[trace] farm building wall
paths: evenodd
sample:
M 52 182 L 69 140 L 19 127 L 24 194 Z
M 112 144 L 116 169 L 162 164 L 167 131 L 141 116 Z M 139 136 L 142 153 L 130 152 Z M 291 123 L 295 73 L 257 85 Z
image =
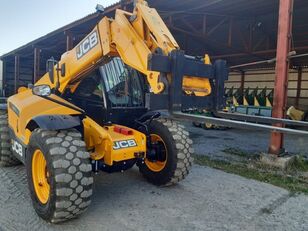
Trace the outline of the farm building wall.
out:
M 298 70 L 293 69 L 289 71 L 288 90 L 288 106 L 295 106 L 302 110 L 308 110 L 308 68 L 304 68 L 302 71 L 302 79 L 300 89 L 299 88 L 300 93 L 298 101 L 298 105 L 296 105 L 296 101 L 298 85 Z M 266 87 L 267 89 L 267 94 L 274 88 L 275 72 L 274 68 L 269 70 L 254 70 L 246 71 L 245 74 L 244 89 L 248 88 L 252 90 L 258 87 L 259 91 L 260 91 Z M 227 90 L 228 89 L 232 88 L 237 89 L 241 87 L 241 74 L 233 72 L 229 74 L 229 78 L 225 85 Z

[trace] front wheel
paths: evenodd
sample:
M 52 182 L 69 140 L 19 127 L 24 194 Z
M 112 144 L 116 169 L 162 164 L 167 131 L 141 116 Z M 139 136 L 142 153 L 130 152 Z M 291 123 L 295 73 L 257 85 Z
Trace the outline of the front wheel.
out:
M 174 121 L 167 119 L 160 119 L 154 120 L 150 123 L 149 129 L 151 140 L 151 150 L 147 151 L 147 156 L 143 163 L 139 164 L 139 169 L 143 176 L 150 182 L 156 185 L 166 185 L 166 186 L 174 184 L 185 178 L 188 174 L 193 162 L 192 153 L 193 155 L 192 141 L 189 137 L 189 133 L 185 129 L 183 125 L 180 125 Z
M 81 134 L 75 129 L 60 131 L 44 131 L 38 128 L 32 134 L 26 158 L 26 165 L 28 182 L 31 196 L 34 208 L 38 215 L 49 222 L 56 223 L 64 221 L 75 217 L 84 212 L 87 208 L 91 201 L 93 178 L 91 174 L 92 170 L 90 162 L 90 155 L 86 151 L 84 141 L 81 140 Z

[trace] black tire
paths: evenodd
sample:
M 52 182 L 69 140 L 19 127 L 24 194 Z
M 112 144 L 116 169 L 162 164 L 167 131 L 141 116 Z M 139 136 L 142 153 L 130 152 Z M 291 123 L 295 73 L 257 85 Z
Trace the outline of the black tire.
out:
M 9 132 L 8 121 L 7 113 L 5 111 L 1 110 L 0 121 L 0 166 L 6 167 L 13 166 L 21 164 L 21 162 L 15 157 L 14 157 L 12 152 L 11 151 L 11 140 Z
M 192 122 L 193 126 L 196 127 L 201 127 L 201 123 L 196 122 Z
M 174 121 L 167 119 L 160 119 L 156 120 L 153 120 L 150 125 L 149 128 L 150 133 L 160 136 L 165 144 L 167 151 L 167 160 L 165 165 L 163 169 L 158 172 L 150 169 L 144 161 L 139 165 L 139 169 L 143 176 L 150 182 L 156 185 L 162 186 L 160 185 L 168 186 L 177 183 L 185 178 L 188 174 L 193 162 L 193 158 L 192 155 L 194 151 L 192 147 L 192 141 L 189 137 L 189 133 L 186 131 L 184 126 L 179 124 Z
M 204 129 L 207 130 L 215 129 L 215 125 L 208 123 L 204 123 L 200 126 Z
M 304 116 L 303 117 L 303 121 L 308 121 L 308 112 L 305 112 Z
M 40 129 L 36 129 L 32 134 L 26 158 L 26 164 L 28 183 L 34 208 L 38 215 L 45 220 L 54 223 L 59 223 L 77 216 L 85 211 L 91 202 L 93 180 L 92 173 L 92 168 L 90 162 L 90 155 L 86 150 L 84 141 L 82 141 L 80 133 L 74 129 L 58 131 L 44 131 Z M 49 198 L 46 204 L 42 204 L 38 198 L 35 191 L 32 175 L 32 157 L 36 149 L 40 149 L 46 159 L 47 169 L 49 173 L 48 180 L 50 187 Z

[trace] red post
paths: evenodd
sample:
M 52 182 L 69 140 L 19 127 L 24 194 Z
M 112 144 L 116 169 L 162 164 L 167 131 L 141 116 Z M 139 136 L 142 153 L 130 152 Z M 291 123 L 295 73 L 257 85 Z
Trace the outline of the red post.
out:
M 289 64 L 288 55 L 290 51 L 291 39 L 292 27 L 293 5 L 293 0 L 280 0 L 279 13 L 278 31 L 276 60 L 276 70 L 274 94 L 273 111 L 273 117 L 278 118 L 284 118 L 286 110 L 287 102 L 288 73 L 289 69 Z M 269 153 L 279 155 L 283 151 L 284 139 L 283 134 L 276 132 L 272 132 L 270 142 Z M 282 126 L 282 124 L 276 124 L 276 126 Z

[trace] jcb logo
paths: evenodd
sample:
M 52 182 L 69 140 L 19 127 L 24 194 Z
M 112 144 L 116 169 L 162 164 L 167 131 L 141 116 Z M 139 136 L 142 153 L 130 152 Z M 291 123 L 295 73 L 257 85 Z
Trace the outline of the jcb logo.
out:
M 77 59 L 79 59 L 85 55 L 87 53 L 94 47 L 98 44 L 98 36 L 96 31 L 95 31 L 92 33 L 82 41 L 80 45 L 79 44 L 76 51 Z
M 16 153 L 22 157 L 23 156 L 23 152 L 22 145 L 17 142 L 18 141 L 12 140 L 12 151 L 16 152 Z
M 116 150 L 124 148 L 134 147 L 138 145 L 137 144 L 135 140 L 133 139 L 131 139 L 129 140 L 115 141 L 114 144 L 113 149 Z

